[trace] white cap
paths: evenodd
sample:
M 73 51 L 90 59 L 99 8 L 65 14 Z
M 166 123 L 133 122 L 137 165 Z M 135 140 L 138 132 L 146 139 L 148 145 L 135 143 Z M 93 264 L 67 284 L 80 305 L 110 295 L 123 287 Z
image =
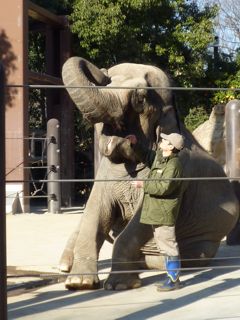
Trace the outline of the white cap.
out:
M 163 133 L 161 133 L 160 136 L 165 140 L 169 141 L 175 148 L 179 150 L 183 149 L 184 145 L 184 137 L 180 134 L 176 133 L 172 133 L 168 135 Z

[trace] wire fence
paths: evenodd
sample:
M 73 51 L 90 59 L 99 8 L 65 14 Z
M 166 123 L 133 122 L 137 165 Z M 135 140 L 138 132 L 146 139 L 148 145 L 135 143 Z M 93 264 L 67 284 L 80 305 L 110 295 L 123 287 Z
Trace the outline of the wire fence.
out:
M 169 178 L 152 179 L 146 178 L 130 178 L 102 179 L 58 179 L 54 178 L 48 179 L 49 174 L 56 169 L 60 169 L 60 167 L 54 167 L 51 165 L 43 165 L 44 161 L 42 161 L 39 166 L 22 166 L 20 169 L 27 170 L 35 170 L 40 169 L 47 170 L 44 179 L 35 179 L 32 177 L 28 180 L 6 180 L 5 183 L 32 183 L 35 189 L 32 195 L 22 195 L 21 198 L 49 198 L 49 195 L 37 195 L 38 192 L 43 190 L 43 185 L 50 183 L 98 183 L 119 182 L 146 181 L 154 181 L 158 180 L 167 181 L 212 181 L 222 181 L 226 180 L 233 181 L 239 181 L 240 177 L 236 176 L 228 177 L 229 176 L 213 177 L 195 177 Z M 112 90 L 118 89 L 120 90 L 127 89 L 140 90 L 138 89 L 155 90 L 160 89 L 176 91 L 229 91 L 236 92 L 240 91 L 240 88 L 217 88 L 203 87 L 199 88 L 193 87 L 128 87 L 85 86 L 76 86 L 54 85 L 6 85 L 6 87 L 11 88 L 47 89 L 59 89 L 76 88 Z M 75 273 L 70 276 L 77 276 L 102 274 L 106 275 L 115 274 L 153 272 L 158 272 L 166 269 L 136 269 L 134 270 L 104 271 L 91 272 L 87 273 Z M 196 271 L 212 269 L 239 269 L 239 264 L 233 263 L 229 265 L 212 266 L 185 268 L 179 269 L 182 271 Z M 52 139 L 41 137 L 12 137 L 6 137 L 6 140 L 25 140 L 34 141 L 38 140 L 43 141 L 50 145 Z M 62 277 L 67 277 L 68 275 L 63 273 L 53 274 L 44 274 L 38 273 L 34 275 L 41 278 L 51 277 L 52 278 L 61 276 Z M 227 261 L 240 259 L 240 256 L 232 256 L 234 257 L 222 258 L 213 258 L 212 261 Z M 11 276 L 9 277 L 28 277 L 33 276 L 26 273 L 22 273 L 24 274 Z M 111 265 L 107 263 L 107 267 L 116 264 L 123 264 L 127 262 L 116 261 L 118 262 L 111 261 Z M 128 261 L 127 263 L 139 264 L 144 262 L 143 261 Z M 6 169 L 10 171 L 19 169 L 16 166 L 15 168 L 8 167 Z M 104 262 L 98 262 L 98 266 L 100 267 L 104 266 Z M 9 194 L 6 198 L 14 198 L 14 194 Z M 195 260 L 193 259 L 181 259 L 181 262 L 185 262 L 188 260 Z M 40 188 L 36 188 L 36 183 L 42 184 Z
M 4 87 L 15 88 L 21 88 L 42 89 L 47 89 L 45 88 L 52 89 L 87 89 L 92 90 L 96 89 L 111 90 L 122 90 L 129 89 L 136 90 L 140 89 L 151 90 L 158 90 L 160 89 L 176 91 L 231 91 L 236 92 L 240 91 L 240 88 L 236 87 L 237 88 L 231 87 L 221 87 L 223 88 L 215 87 L 183 87 L 167 86 L 169 87 L 161 86 L 150 86 L 152 87 L 144 86 L 138 86 L 140 87 L 132 86 L 100 86 L 96 85 L 92 86 L 73 86 L 67 85 L 69 86 L 63 85 L 42 85 L 38 84 L 34 85 L 26 84 L 27 85 L 10 84 L 12 85 L 7 85 Z
M 202 87 L 166 87 L 156 86 L 152 87 L 142 86 L 138 87 L 126 86 L 112 86 L 108 87 L 104 86 L 77 86 L 55 85 L 42 85 L 38 84 L 34 85 L 25 84 L 27 85 L 15 84 L 16 85 L 11 84 L 4 87 L 26 88 L 33 89 L 39 88 L 37 89 L 64 89 L 75 88 L 82 89 L 80 88 L 95 90 L 93 89 L 114 90 L 116 89 L 121 90 L 125 89 L 140 90 L 138 89 L 155 90 L 160 89 L 176 91 L 231 91 L 236 92 L 240 91 L 240 88 L 232 88 Z M 128 181 L 129 179 L 123 180 L 125 179 L 105 179 L 101 180 L 93 179 L 60 179 L 56 180 L 42 179 L 37 180 L 32 178 L 29 180 L 6 180 L 7 183 L 13 183 L 11 182 L 22 183 L 26 182 L 34 184 L 35 183 L 41 183 L 56 182 L 61 183 L 88 182 L 92 183 L 95 182 L 103 182 L 124 181 Z M 222 180 L 239 181 L 240 179 L 239 175 L 232 177 L 188 177 L 175 179 L 175 180 L 194 181 L 198 180 L 201 181 L 208 181 Z M 6 136 L 6 140 L 18 140 L 41 141 L 41 140 L 45 142 L 50 143 L 50 138 L 37 137 L 15 137 L 11 138 Z M 34 170 L 45 169 L 49 172 L 45 175 L 48 176 L 48 173 L 54 169 L 52 166 L 46 166 L 42 165 L 36 166 L 28 166 L 20 167 L 20 169 L 29 170 Z M 35 194 L 31 196 L 22 196 L 27 198 L 36 197 L 42 197 Z M 130 179 L 133 181 L 139 180 L 143 181 L 147 181 L 149 179 Z M 13 168 L 6 168 L 11 172 L 17 169 L 17 167 Z M 9 196 L 6 197 L 9 198 Z
M 43 153 L 40 161 L 38 161 L 36 166 L 27 166 L 22 163 L 14 168 L 8 167 L 6 168 L 7 172 L 6 177 L 15 170 L 30 170 L 30 180 L 23 179 L 25 180 L 14 179 L 14 180 L 7 179 L 5 183 L 29 183 L 33 185 L 34 189 L 31 195 L 21 195 L 22 198 L 47 198 L 49 195 L 39 195 L 38 193 L 43 191 L 44 185 L 50 183 L 87 183 L 102 182 L 125 181 L 134 181 L 138 180 L 145 181 L 149 179 L 102 179 L 103 180 L 95 179 L 52 179 L 48 179 L 49 174 L 55 170 L 59 170 L 60 166 L 48 165 L 44 165 Z M 100 86 L 96 85 L 92 86 L 76 86 L 36 84 L 6 84 L 4 88 L 17 88 L 40 89 L 80 89 L 82 88 L 92 90 L 98 89 L 105 90 L 138 90 L 142 89 L 147 90 L 156 90 L 187 91 L 229 91 L 236 92 L 240 91 L 240 88 L 236 88 L 232 87 L 228 88 L 224 87 L 223 88 L 215 87 L 181 87 L 171 86 L 167 87 L 161 86 L 155 86 L 151 87 L 147 86 L 142 86 L 138 87 L 134 86 Z M 170 180 L 197 181 L 214 181 L 219 180 L 240 181 L 240 176 L 227 177 L 187 177 Z M 51 142 L 52 137 L 6 137 L 6 140 L 19 140 L 38 141 L 42 141 L 49 145 Z M 31 173 L 32 170 L 39 170 L 41 169 L 46 171 L 44 179 L 34 179 Z M 12 198 L 14 194 L 9 194 L 6 198 Z M 41 184 L 40 188 L 35 187 L 37 183 Z M 46 153 L 44 157 L 47 157 Z

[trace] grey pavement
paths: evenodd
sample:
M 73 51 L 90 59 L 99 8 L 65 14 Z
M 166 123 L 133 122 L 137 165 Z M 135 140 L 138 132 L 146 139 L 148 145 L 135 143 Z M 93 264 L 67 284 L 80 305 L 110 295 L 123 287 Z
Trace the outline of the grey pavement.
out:
M 184 286 L 181 290 L 165 293 L 157 292 L 154 283 L 162 277 L 164 273 L 150 272 L 145 272 L 140 275 L 143 280 L 143 286 L 137 289 L 124 291 L 106 291 L 102 289 L 90 291 L 77 291 L 71 292 L 66 290 L 62 281 L 57 282 L 57 267 L 59 259 L 68 237 L 80 221 L 82 214 L 77 213 L 51 214 L 29 214 L 7 215 L 7 260 L 9 275 L 13 276 L 8 278 L 8 319 L 40 320 L 47 319 L 67 320 L 84 319 L 122 320 L 133 319 L 195 320 L 219 320 L 223 319 L 232 320 L 240 319 L 240 257 L 240 246 L 226 246 L 223 240 L 217 256 L 220 260 L 214 260 L 210 267 L 199 270 L 193 270 L 183 271 L 181 278 Z M 100 279 L 104 281 L 109 270 L 109 263 L 111 258 L 112 246 L 106 242 L 103 247 L 100 254 L 100 260 L 103 265 L 100 269 Z M 44 274 L 47 272 L 52 274 L 52 284 L 26 286 L 24 290 L 24 284 L 33 284 L 40 279 L 35 276 L 27 277 L 27 275 L 34 272 L 42 275 L 42 279 L 50 279 Z M 16 273 L 26 275 L 20 278 L 14 277 Z

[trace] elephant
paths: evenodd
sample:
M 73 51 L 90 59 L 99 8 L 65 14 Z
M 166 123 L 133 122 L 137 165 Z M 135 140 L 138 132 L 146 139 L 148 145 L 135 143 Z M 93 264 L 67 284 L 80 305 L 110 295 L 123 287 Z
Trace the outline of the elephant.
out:
M 68 290 L 98 289 L 100 285 L 97 268 L 99 252 L 105 240 L 113 241 L 112 261 L 111 272 L 103 284 L 105 290 L 123 290 L 137 288 L 143 284 L 139 275 L 144 268 L 164 270 L 164 256 L 159 253 L 154 242 L 151 226 L 140 223 L 141 206 L 143 198 L 143 190 L 132 187 L 131 180 L 147 179 L 149 167 L 137 157 L 127 136 L 131 134 L 135 135 L 143 148 L 156 150 L 160 138 L 160 133 L 180 132 L 185 138 L 185 148 L 178 154 L 184 170 L 183 196 L 176 225 L 176 235 L 179 246 L 182 266 L 206 266 L 215 255 L 223 238 L 228 234 L 237 221 L 239 213 L 238 202 L 233 189 L 222 168 L 198 143 L 180 120 L 176 104 L 170 74 L 155 66 L 131 63 L 120 63 L 108 69 L 100 69 L 86 59 L 79 57 L 71 57 L 64 64 L 62 70 L 63 81 L 70 96 L 82 114 L 96 128 L 101 159 L 92 189 L 79 225 L 70 237 L 62 254 L 59 266 L 61 271 L 70 272 L 64 284 Z M 210 180 L 211 176 L 221 178 Z

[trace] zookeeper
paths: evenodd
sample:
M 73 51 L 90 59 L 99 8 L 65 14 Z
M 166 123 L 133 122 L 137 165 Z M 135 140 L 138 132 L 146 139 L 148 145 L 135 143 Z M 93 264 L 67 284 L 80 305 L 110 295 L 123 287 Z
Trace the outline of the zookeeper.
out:
M 146 224 L 152 225 L 153 233 L 158 250 L 165 255 L 165 261 L 167 274 L 165 280 L 157 285 L 157 291 L 168 291 L 178 289 L 181 287 L 179 278 L 181 265 L 178 244 L 176 240 L 175 225 L 179 210 L 183 193 L 182 189 L 182 180 L 163 180 L 170 178 L 181 178 L 183 174 L 182 166 L 178 157 L 178 153 L 184 146 L 184 137 L 177 133 L 165 134 L 161 132 L 160 136 L 162 139 L 158 145 L 157 151 L 150 151 L 143 150 L 133 134 L 126 137 L 131 141 L 132 146 L 139 158 L 145 158 L 145 162 L 151 167 L 148 178 L 154 180 L 140 181 L 133 181 L 132 183 L 135 187 L 144 189 L 144 195 L 141 213 L 140 222 Z

